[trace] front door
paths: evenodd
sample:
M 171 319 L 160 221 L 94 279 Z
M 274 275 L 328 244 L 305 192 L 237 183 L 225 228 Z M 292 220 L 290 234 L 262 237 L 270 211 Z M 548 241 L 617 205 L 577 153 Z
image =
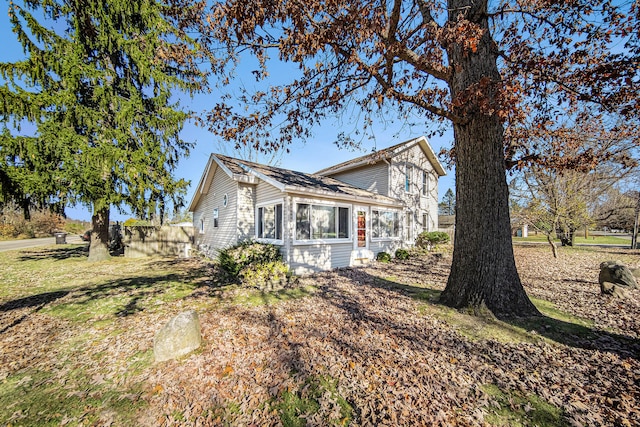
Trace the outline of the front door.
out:
M 355 249 L 362 249 L 360 250 L 368 249 L 369 244 L 368 241 L 367 225 L 368 221 L 368 209 L 361 207 L 356 207 L 356 232 Z

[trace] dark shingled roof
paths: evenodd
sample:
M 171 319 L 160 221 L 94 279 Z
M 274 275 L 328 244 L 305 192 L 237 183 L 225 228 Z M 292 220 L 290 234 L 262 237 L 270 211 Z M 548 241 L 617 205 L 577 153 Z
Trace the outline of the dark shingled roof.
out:
M 393 203 L 396 204 L 401 202 L 394 199 L 352 186 L 341 181 L 315 174 L 309 174 L 295 171 L 233 158 L 218 154 L 213 155 L 218 159 L 234 174 L 249 176 L 251 170 L 286 187 L 286 191 L 293 192 L 324 194 L 330 197 L 339 197 L 339 196 L 369 199 L 387 204 Z

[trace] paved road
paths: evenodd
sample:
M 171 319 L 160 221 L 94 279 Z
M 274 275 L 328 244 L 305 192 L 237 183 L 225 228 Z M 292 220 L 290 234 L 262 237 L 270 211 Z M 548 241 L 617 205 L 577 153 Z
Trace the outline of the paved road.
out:
M 4 251 L 25 249 L 33 247 L 55 245 L 56 241 L 55 237 L 46 237 L 48 238 L 26 239 L 22 240 L 18 240 L 0 241 L 0 252 Z M 75 235 L 67 235 L 66 240 L 67 243 L 81 243 L 82 241 L 79 236 Z

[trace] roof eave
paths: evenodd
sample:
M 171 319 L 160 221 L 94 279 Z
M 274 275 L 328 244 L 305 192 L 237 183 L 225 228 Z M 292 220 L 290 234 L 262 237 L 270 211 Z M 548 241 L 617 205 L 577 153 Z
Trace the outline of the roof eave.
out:
M 311 189 L 295 186 L 286 186 L 283 191 L 288 193 L 310 195 L 315 196 L 319 196 L 332 199 L 351 201 L 369 204 L 373 204 L 391 206 L 395 206 L 402 205 L 402 202 L 391 199 L 387 200 L 371 197 L 352 195 L 335 193 L 335 192 Z

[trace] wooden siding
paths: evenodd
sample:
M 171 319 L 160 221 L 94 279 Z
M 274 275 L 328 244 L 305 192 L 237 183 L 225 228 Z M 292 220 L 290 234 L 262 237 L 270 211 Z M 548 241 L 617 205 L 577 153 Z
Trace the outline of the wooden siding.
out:
M 219 249 L 233 245 L 237 243 L 237 217 L 238 183 L 230 178 L 225 172 L 217 168 L 207 193 L 202 196 L 194 212 L 195 241 L 196 247 L 210 257 L 214 257 Z M 214 227 L 213 215 L 215 207 L 219 210 L 218 227 Z M 228 197 L 227 207 L 223 206 L 223 198 L 226 193 Z M 204 220 L 204 233 L 200 229 L 200 219 Z
M 329 177 L 337 179 L 346 183 L 381 195 L 388 196 L 389 194 L 389 166 L 385 161 L 380 161 L 377 163 L 364 166 L 357 169 L 344 172 L 332 175 Z
M 192 246 L 194 234 L 194 228 L 190 226 L 188 227 L 164 226 L 160 227 L 152 226 L 135 226 L 133 227 L 124 227 L 124 234 L 123 243 L 125 247 L 124 254 L 125 258 L 137 258 L 153 256 L 173 256 L 188 257 Z

